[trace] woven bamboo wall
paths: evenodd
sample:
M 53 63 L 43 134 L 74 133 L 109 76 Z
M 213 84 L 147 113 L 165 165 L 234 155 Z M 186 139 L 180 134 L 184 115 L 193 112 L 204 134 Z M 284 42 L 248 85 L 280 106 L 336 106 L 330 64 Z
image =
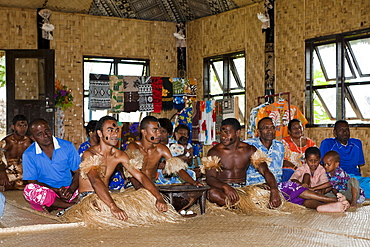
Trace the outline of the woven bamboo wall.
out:
M 264 95 L 264 35 L 261 30 L 261 23 L 257 18 L 257 13 L 263 11 L 263 4 L 254 4 L 249 6 L 226 12 L 213 16 L 203 18 L 187 23 L 188 61 L 188 76 L 198 80 L 198 100 L 203 100 L 203 58 L 240 51 L 245 51 L 246 55 L 246 100 L 247 112 L 257 104 L 255 96 Z
M 370 8 L 370 1 L 362 0 L 351 0 L 341 1 L 337 0 L 317 1 L 308 1 L 303 2 L 298 0 L 293 1 L 289 0 L 280 0 L 276 2 L 276 44 L 275 48 L 276 56 L 276 92 L 288 91 L 291 92 L 291 102 L 304 111 L 305 66 L 305 46 L 304 41 L 307 39 L 334 34 L 362 29 L 366 28 L 370 28 L 370 16 L 367 10 Z M 315 141 L 319 145 L 324 138 L 333 137 L 332 128 L 313 128 L 306 130 L 306 134 Z M 370 148 L 370 128 L 352 128 L 351 133 L 352 137 L 362 139 L 365 150 Z M 370 165 L 366 165 L 362 170 L 363 175 L 370 176 Z M 365 152 L 365 161 L 370 162 L 370 153 Z
M 0 7 L 0 49 L 37 49 L 37 43 L 36 14 L 36 10 L 6 8 Z
M 103 17 L 75 14 L 57 13 L 53 13 L 52 23 L 56 26 L 57 34 L 54 36 L 58 36 L 52 44 L 53 48 L 56 52 L 56 78 L 73 90 L 76 104 L 73 108 L 66 111 L 65 126 L 65 139 L 69 140 L 77 145 L 84 139 L 83 130 L 83 110 L 82 106 L 83 98 L 83 74 L 82 61 L 83 55 L 108 56 L 116 57 L 150 59 L 150 67 L 151 75 L 170 76 L 176 76 L 176 65 L 175 61 L 176 57 L 175 40 L 173 34 L 176 30 L 175 24 L 167 22 L 156 22 L 128 19 Z
M 155 22 L 129 19 L 105 17 L 77 14 L 53 12 L 50 19 L 55 28 L 54 39 L 51 43 L 51 48 L 55 50 L 55 77 L 72 90 L 75 106 L 65 111 L 65 139 L 70 141 L 77 146 L 84 141 L 83 118 L 83 55 L 109 56 L 116 57 L 150 59 L 150 69 L 152 75 L 173 77 L 177 75 L 175 39 L 173 34 L 176 30 L 176 23 L 164 22 Z M 37 49 L 36 10 L 9 8 L 0 8 L 0 49 Z
M 280 0 L 276 1 L 275 16 L 275 58 L 276 73 L 275 92 L 291 92 L 291 103 L 297 105 L 304 113 L 305 65 L 305 58 L 304 43 L 305 39 L 366 28 L 370 28 L 370 16 L 367 11 L 370 6 L 370 1 L 362 0 L 341 1 L 337 0 L 321 1 Z M 246 55 L 246 83 L 247 87 L 246 94 L 246 106 L 247 116 L 253 106 L 257 104 L 255 96 L 264 95 L 264 34 L 261 34 L 260 23 L 256 17 L 257 13 L 263 11 L 263 4 L 257 4 L 213 16 L 207 17 L 187 23 L 188 51 L 188 71 L 189 77 L 198 78 L 198 87 L 202 88 L 203 58 L 210 56 L 223 54 L 245 49 Z M 332 137 L 332 128 L 314 128 L 306 130 L 308 136 L 320 144 L 323 138 Z M 365 151 L 370 147 L 369 136 L 370 132 L 369 128 L 355 128 L 351 130 L 352 137 L 359 138 L 363 141 Z M 370 175 L 370 165 L 362 169 L 364 175 Z M 370 154 L 365 152 L 365 160 L 370 161 Z M 198 99 L 202 99 L 202 93 L 200 89 Z

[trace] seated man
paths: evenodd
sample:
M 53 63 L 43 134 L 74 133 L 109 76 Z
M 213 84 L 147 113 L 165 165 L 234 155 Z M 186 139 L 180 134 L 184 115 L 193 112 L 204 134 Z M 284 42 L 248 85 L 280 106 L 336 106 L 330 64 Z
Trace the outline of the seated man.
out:
M 117 134 L 119 129 L 116 121 L 113 117 L 105 116 L 100 119 L 96 126 L 97 134 L 100 140 L 98 144 L 90 148 L 83 153 L 83 161 L 80 166 L 81 174 L 79 181 L 80 200 L 89 194 L 94 193 L 109 207 L 111 214 L 120 220 L 127 220 L 128 216 L 126 212 L 117 205 L 110 194 L 108 188 L 109 179 L 119 163 L 149 191 L 157 199 L 155 204 L 158 210 L 162 212 L 167 211 L 167 205 L 159 192 L 153 183 L 149 180 L 147 176 L 138 170 L 128 164 L 129 159 L 126 153 L 113 147 L 118 144 L 118 138 Z
M 25 150 L 32 144 L 32 140 L 26 135 L 28 126 L 28 122 L 27 118 L 23 115 L 17 115 L 12 119 L 12 123 L 11 127 L 14 132 L 5 137 L 2 141 L 4 146 L 1 148 L 5 149 L 0 151 L 0 155 L 2 155 L 0 162 L 0 186 L 4 186 L 2 190 L 9 190 L 16 189 L 23 190 L 24 188 L 22 177 L 23 174 L 22 169 L 22 155 Z M 5 160 L 3 159 L 5 154 Z
M 365 192 L 366 198 L 370 198 L 370 177 L 362 177 L 360 169 L 361 166 L 365 165 L 365 162 L 363 148 L 361 140 L 353 138 L 350 138 L 350 130 L 348 122 L 344 120 L 339 120 L 335 123 L 333 132 L 334 138 L 328 138 L 323 140 L 320 145 L 320 150 L 323 157 L 328 151 L 332 150 L 337 152 L 340 156 L 340 163 L 339 167 L 343 169 L 350 177 L 356 178 L 359 182 L 361 187 Z
M 339 120 L 335 123 L 333 133 L 335 137 L 333 138 L 328 138 L 323 140 L 320 145 L 320 150 L 323 157 L 328 151 L 333 150 L 337 152 L 340 156 L 340 166 L 344 171 L 350 175 L 361 176 L 359 167 L 365 164 L 365 163 L 361 140 L 353 138 L 350 138 L 350 131 L 348 122 L 344 120 Z
M 153 181 L 155 181 L 158 167 L 160 159 L 164 157 L 166 161 L 166 164 L 164 168 L 164 172 L 169 175 L 172 174 L 178 174 L 180 178 L 191 185 L 202 186 L 202 184 L 198 182 L 193 180 L 190 176 L 185 170 L 188 166 L 182 160 L 176 157 L 172 157 L 171 153 L 168 147 L 160 143 L 160 136 L 158 119 L 152 116 L 147 116 L 141 121 L 140 125 L 141 139 L 138 141 L 133 142 L 128 145 L 127 150 L 140 150 L 140 151 L 144 157 L 142 166 L 141 171 L 145 174 Z M 136 189 L 142 187 L 135 178 L 131 178 L 131 180 Z
M 321 212 L 343 212 L 348 206 L 348 202 L 343 197 L 338 196 L 339 203 L 335 198 L 325 197 L 298 185 L 292 182 L 286 182 L 278 185 L 274 175 L 270 170 L 266 162 L 270 160 L 264 152 L 253 146 L 240 141 L 240 137 L 241 127 L 239 121 L 234 118 L 230 118 L 222 121 L 221 126 L 221 143 L 216 145 L 208 151 L 208 156 L 215 156 L 219 158 L 222 165 L 219 169 L 212 167 L 206 171 L 206 179 L 207 183 L 211 188 L 208 195 L 210 201 L 222 206 L 227 204 L 234 205 L 239 201 L 240 197 L 234 187 L 244 187 L 246 183 L 246 172 L 250 164 L 258 171 L 266 182 L 270 191 L 269 205 L 273 208 L 279 207 L 282 202 L 279 193 L 280 188 L 286 200 L 294 203 L 303 205 L 310 208 L 316 208 Z M 258 129 L 261 141 L 270 147 L 275 136 L 274 126 L 270 118 L 263 118 L 258 124 Z M 284 152 L 282 152 L 282 159 L 284 156 Z M 323 205 L 325 203 L 329 204 Z
M 38 118 L 32 121 L 29 125 L 29 130 L 30 137 L 34 142 L 23 154 L 23 179 L 28 182 L 24 190 L 24 195 L 27 201 L 29 201 L 32 208 L 36 210 L 45 210 L 50 211 L 59 208 L 68 208 L 74 204 L 73 199 L 77 194 L 79 170 L 78 170 L 81 159 L 72 143 L 52 136 L 51 130 L 48 123 L 45 119 Z

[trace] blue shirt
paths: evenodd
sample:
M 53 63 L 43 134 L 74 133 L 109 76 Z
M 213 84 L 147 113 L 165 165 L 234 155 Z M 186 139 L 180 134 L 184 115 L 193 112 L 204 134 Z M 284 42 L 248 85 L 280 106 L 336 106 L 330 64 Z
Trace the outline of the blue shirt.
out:
M 337 152 L 340 156 L 340 166 L 343 170 L 349 174 L 352 174 L 357 176 L 361 176 L 358 166 L 364 164 L 365 164 L 364 156 L 362 147 L 362 143 L 359 139 L 351 138 L 348 141 L 347 145 L 342 144 L 335 138 L 327 138 L 322 141 L 320 147 L 321 155 L 324 156 L 328 151 L 333 150 Z
M 23 180 L 36 180 L 41 183 L 44 183 L 54 188 L 59 188 L 63 186 L 70 186 L 72 181 L 72 175 L 71 171 L 75 171 L 78 170 L 81 159 L 72 143 L 68 141 L 53 137 L 54 151 L 51 159 L 43 152 L 39 145 L 35 142 L 28 147 L 23 154 L 22 158 L 23 172 Z
M 268 149 L 262 144 L 259 138 L 253 138 L 242 141 L 246 143 L 254 146 L 262 151 L 267 154 L 269 158 L 272 158 L 272 162 L 268 167 L 269 169 L 275 177 L 277 183 L 281 182 L 283 162 L 284 158 L 284 146 L 282 142 L 274 139 L 270 148 Z M 247 171 L 247 177 L 246 179 L 247 185 L 261 183 L 265 183 L 265 180 L 261 173 L 251 165 L 250 165 Z

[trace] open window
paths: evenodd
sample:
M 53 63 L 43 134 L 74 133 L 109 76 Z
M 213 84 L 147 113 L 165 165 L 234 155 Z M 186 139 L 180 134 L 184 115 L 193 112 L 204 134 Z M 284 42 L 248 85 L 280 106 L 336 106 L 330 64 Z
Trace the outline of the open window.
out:
M 226 54 L 221 56 L 209 57 L 204 59 L 204 98 L 207 99 L 215 99 L 213 100 L 232 98 L 238 97 L 238 103 L 240 111 L 238 115 L 242 125 L 244 125 L 245 111 L 245 52 L 240 52 L 238 53 Z
M 338 119 L 345 119 L 352 124 L 370 124 L 370 90 L 370 30 L 364 30 L 360 32 L 354 32 L 315 39 L 306 41 L 306 98 L 307 116 L 311 124 L 332 124 Z

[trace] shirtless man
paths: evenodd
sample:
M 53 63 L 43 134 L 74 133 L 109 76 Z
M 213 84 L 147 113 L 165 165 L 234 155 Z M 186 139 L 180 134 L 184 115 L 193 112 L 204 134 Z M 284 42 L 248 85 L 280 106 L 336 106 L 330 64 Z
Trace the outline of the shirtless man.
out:
M 14 132 L 6 137 L 2 140 L 5 141 L 4 151 L 6 162 L 0 162 L 0 186 L 4 186 L 4 190 L 21 189 L 21 191 L 24 187 L 22 179 L 22 155 L 25 150 L 32 144 L 32 140 L 26 135 L 28 127 L 28 122 L 27 118 L 23 115 L 17 115 L 12 119 L 12 123 L 11 127 Z
M 221 126 L 221 143 L 215 146 L 208 151 L 208 156 L 218 156 L 222 165 L 222 171 L 217 172 L 215 168 L 206 170 L 206 179 L 207 183 L 211 188 L 208 193 L 209 200 L 216 203 L 221 206 L 226 205 L 226 199 L 228 198 L 231 204 L 235 204 L 239 200 L 239 196 L 233 187 L 243 187 L 246 183 L 246 171 L 251 163 L 251 159 L 256 153 L 257 149 L 253 146 L 240 141 L 240 137 L 241 127 L 239 121 L 234 118 L 229 118 L 222 121 Z M 320 212 L 342 212 L 348 207 L 348 203 L 341 195 L 336 199 L 323 196 L 298 185 L 295 185 L 293 191 L 286 187 L 292 187 L 292 183 L 290 186 L 282 186 L 284 190 L 283 192 L 289 196 L 299 191 L 297 198 L 292 198 L 291 202 L 304 205 L 307 207 L 320 209 L 319 206 L 324 203 L 329 203 L 324 206 Z M 278 184 L 273 174 L 269 169 L 265 161 L 256 165 L 258 170 L 261 173 L 270 189 L 270 207 L 277 207 L 281 205 L 281 200 L 279 194 Z M 263 119 L 271 130 L 273 125 L 271 120 Z M 258 125 L 259 129 L 266 127 L 263 123 Z
M 149 180 L 147 176 L 137 169 L 129 167 L 128 163 L 129 159 L 125 152 L 124 152 L 113 147 L 118 143 L 118 134 L 119 130 L 117 122 L 113 117 L 105 116 L 100 119 L 96 126 L 97 134 L 100 139 L 100 144 L 91 147 L 84 152 L 82 157 L 83 161 L 80 166 L 81 174 L 79 181 L 79 186 L 80 198 L 82 198 L 88 194 L 95 192 L 104 203 L 110 208 L 111 212 L 117 219 L 122 220 L 128 219 L 126 212 L 119 208 L 113 200 L 108 190 L 109 179 L 115 170 L 116 167 L 120 162 L 131 174 L 134 177 L 142 184 L 144 188 L 151 192 L 156 199 L 156 206 L 159 211 L 163 212 L 167 211 L 167 205 L 159 192 L 153 183 Z M 89 170 L 85 170 L 83 165 L 84 161 L 89 159 L 92 160 L 97 155 L 103 158 L 101 164 L 93 164 L 96 166 Z M 103 175 L 99 171 L 103 171 Z M 85 176 L 88 178 L 83 178 Z
M 136 149 L 140 150 L 144 157 L 144 160 L 142 168 L 142 172 L 147 175 L 150 180 L 154 181 L 156 178 L 156 173 L 158 168 L 159 160 L 163 157 L 167 160 L 173 157 L 168 147 L 160 143 L 160 138 L 159 123 L 157 118 L 152 116 L 147 116 L 141 121 L 140 126 L 141 136 L 142 134 L 141 140 L 133 142 L 128 145 L 127 149 L 135 150 Z M 187 183 L 191 185 L 200 186 L 204 186 L 198 182 L 193 180 L 187 172 L 183 168 L 182 170 L 177 171 L 178 175 Z M 131 178 L 131 181 L 137 190 L 139 188 L 142 186 L 136 180 Z M 165 163 L 168 165 L 168 162 Z

